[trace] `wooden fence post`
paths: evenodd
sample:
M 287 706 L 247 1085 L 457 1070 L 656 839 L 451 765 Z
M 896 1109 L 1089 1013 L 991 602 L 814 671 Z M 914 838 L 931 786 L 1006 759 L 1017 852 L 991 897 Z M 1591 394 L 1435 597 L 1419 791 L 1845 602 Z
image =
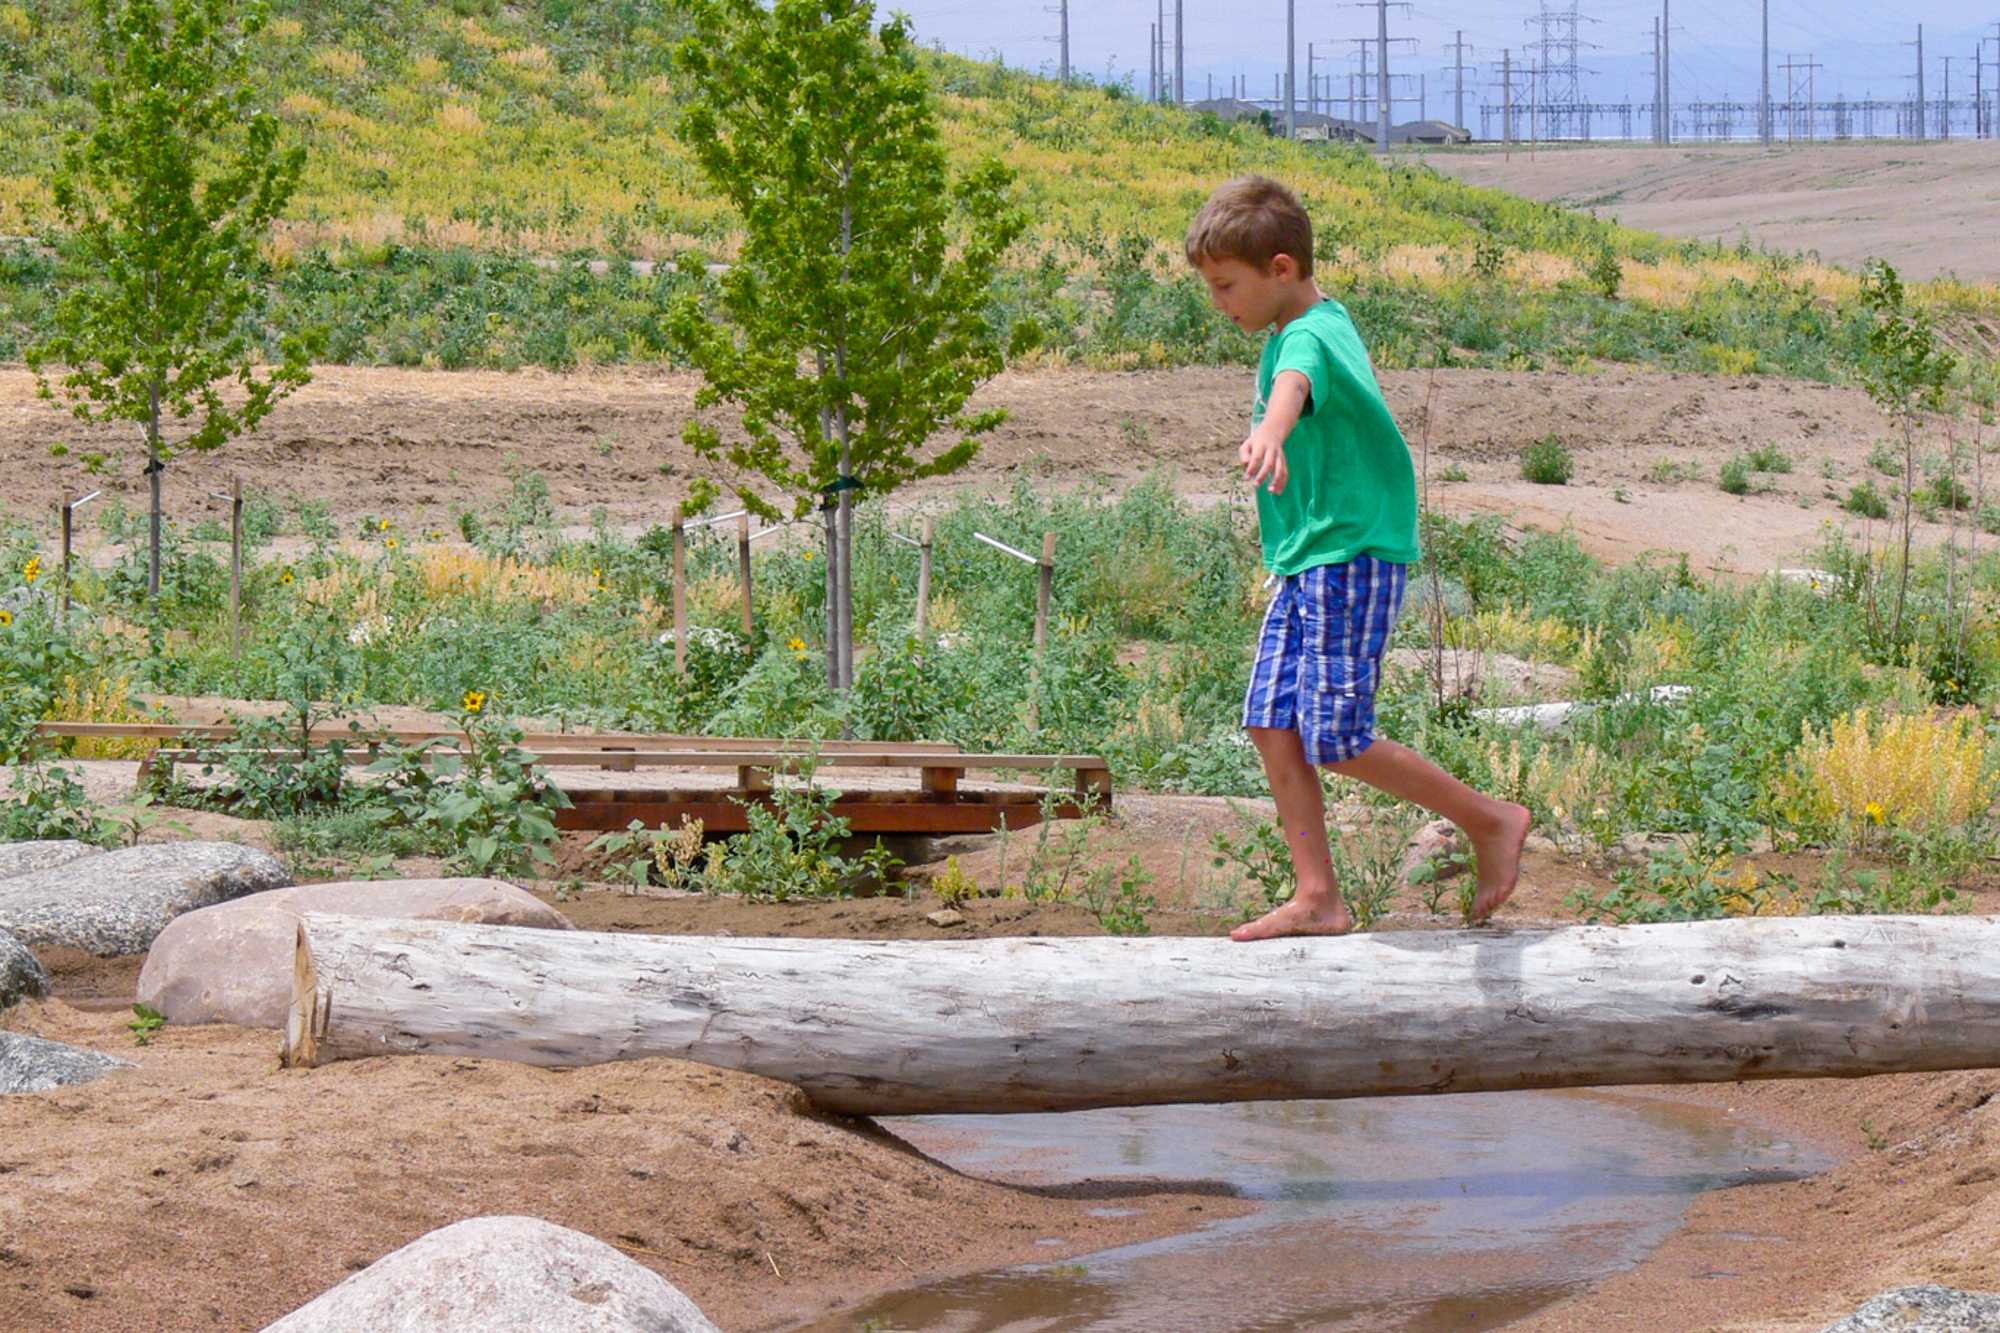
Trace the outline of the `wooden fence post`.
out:
M 1040 657 L 1046 649 L 1048 619 L 1050 610 L 1057 535 L 1053 532 L 1046 532 L 1039 567 L 1038 605 L 1034 639 L 1036 656 Z
M 685 678 L 687 667 L 686 573 L 685 566 L 685 519 L 677 515 L 672 526 L 672 592 L 676 669 L 678 674 Z
M 928 607 L 930 592 L 933 543 L 933 519 L 927 515 L 922 521 L 920 547 L 920 563 L 917 592 L 915 632 L 920 640 L 926 635 L 928 626 Z
M 60 585 L 60 611 L 62 619 L 66 624 L 70 608 L 73 514 L 74 506 L 71 493 L 66 490 L 63 494 L 60 511 L 61 546 Z

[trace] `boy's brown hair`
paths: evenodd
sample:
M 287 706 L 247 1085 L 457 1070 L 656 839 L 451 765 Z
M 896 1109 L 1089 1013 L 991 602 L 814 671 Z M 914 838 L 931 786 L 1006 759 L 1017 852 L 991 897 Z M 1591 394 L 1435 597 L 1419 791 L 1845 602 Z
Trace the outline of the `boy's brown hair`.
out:
M 1215 191 L 1194 219 L 1186 237 L 1186 255 L 1190 265 L 1234 259 L 1249 264 L 1266 274 L 1278 253 L 1292 256 L 1302 279 L 1312 277 L 1313 245 L 1310 219 L 1296 196 L 1282 184 L 1261 176 L 1247 175 L 1229 181 Z

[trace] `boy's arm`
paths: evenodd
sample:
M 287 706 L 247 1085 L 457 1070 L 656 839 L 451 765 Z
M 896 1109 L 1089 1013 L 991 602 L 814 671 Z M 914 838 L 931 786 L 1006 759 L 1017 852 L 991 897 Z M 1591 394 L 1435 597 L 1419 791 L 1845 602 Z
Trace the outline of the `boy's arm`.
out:
M 1239 449 L 1239 460 L 1245 467 L 1246 480 L 1255 488 L 1268 482 L 1268 490 L 1274 496 L 1282 493 L 1289 476 L 1284 456 L 1284 443 L 1302 414 L 1311 394 L 1311 380 L 1302 372 L 1288 369 L 1280 372 L 1275 379 L 1267 401 L 1263 418 Z

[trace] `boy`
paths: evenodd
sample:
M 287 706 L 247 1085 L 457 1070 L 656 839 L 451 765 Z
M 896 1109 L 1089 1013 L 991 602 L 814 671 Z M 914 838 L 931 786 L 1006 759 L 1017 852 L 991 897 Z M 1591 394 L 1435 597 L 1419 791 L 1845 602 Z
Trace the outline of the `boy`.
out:
M 1478 793 L 1408 747 L 1374 736 L 1374 697 L 1381 657 L 1404 593 L 1405 567 L 1418 558 L 1416 483 L 1409 451 L 1384 401 L 1363 345 L 1344 307 L 1322 294 L 1313 279 L 1311 223 L 1295 195 L 1274 181 L 1247 175 L 1219 188 L 1194 220 L 1186 241 L 1186 256 L 1208 285 L 1214 307 L 1247 332 L 1273 329 L 1261 358 L 1252 430 L 1238 451 L 1247 479 L 1256 489 L 1265 564 L 1277 577 L 1245 703 L 1244 724 L 1262 759 L 1298 877 L 1292 900 L 1231 933 L 1239 941 L 1348 932 L 1353 922 L 1333 878 L 1318 765 L 1434 810 L 1466 832 L 1478 857 L 1478 886 L 1468 917 L 1484 922 L 1512 895 L 1531 818 L 1526 808 Z

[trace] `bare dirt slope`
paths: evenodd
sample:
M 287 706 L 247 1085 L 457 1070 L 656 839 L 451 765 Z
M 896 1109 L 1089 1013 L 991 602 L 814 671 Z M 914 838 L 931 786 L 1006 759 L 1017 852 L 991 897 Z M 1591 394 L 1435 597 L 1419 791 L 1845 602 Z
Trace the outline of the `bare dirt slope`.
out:
M 1777 144 L 1690 144 L 1666 148 L 1646 146 L 1517 147 L 1510 155 L 1492 148 L 1428 152 L 1426 163 L 1456 178 L 1615 218 L 1626 225 L 1677 236 L 1734 243 L 1746 234 L 1752 244 L 1780 251 L 1815 251 L 1825 260 L 1856 267 L 1871 256 L 1885 258 L 1907 276 L 1927 278 L 1948 274 L 1975 281 L 2000 282 L 2000 140 L 1958 140 L 1924 143 L 1869 141 Z
M 1838 501 L 1871 471 L 1867 456 L 1888 431 L 1881 414 L 1859 390 L 1770 378 L 1723 379 L 1631 368 L 1579 372 L 1388 372 L 1384 385 L 1413 445 L 1428 454 L 1433 503 L 1449 513 L 1494 512 L 1549 530 L 1569 523 L 1594 553 L 1620 560 L 1647 550 L 1689 550 L 1699 565 L 1754 575 L 1808 559 L 1828 528 L 1850 523 Z M 180 457 L 166 473 L 168 515 L 190 523 L 227 514 L 220 493 L 238 476 L 252 494 L 321 501 L 346 523 L 373 514 L 418 528 L 448 526 L 452 510 L 491 507 L 519 472 L 540 471 L 564 520 L 581 525 L 600 506 L 614 523 L 642 527 L 665 520 L 703 464 L 680 439 L 698 381 L 692 375 L 620 370 L 566 376 L 327 367 L 251 436 L 210 455 Z M 898 492 L 897 505 L 933 500 L 962 485 L 1124 488 L 1150 472 L 1171 469 L 1181 490 L 1200 500 L 1244 495 L 1233 456 L 1247 426 L 1250 371 L 1238 368 L 1116 373 L 1054 367 L 1012 371 L 991 382 L 976 401 L 1010 411 L 968 471 Z M 30 374 L 0 366 L 0 505 L 18 515 L 43 514 L 62 496 L 101 488 L 134 510 L 144 507 L 142 455 L 131 427 L 86 426 L 36 396 Z M 1523 449 L 1552 434 L 1574 453 L 1578 469 L 1569 486 L 1532 486 L 1519 476 Z M 1716 482 L 1731 457 L 1771 446 L 1792 460 L 1792 472 L 1759 474 L 1750 496 L 1724 495 Z M 1941 540 L 1947 529 L 1934 525 L 1921 539 Z

